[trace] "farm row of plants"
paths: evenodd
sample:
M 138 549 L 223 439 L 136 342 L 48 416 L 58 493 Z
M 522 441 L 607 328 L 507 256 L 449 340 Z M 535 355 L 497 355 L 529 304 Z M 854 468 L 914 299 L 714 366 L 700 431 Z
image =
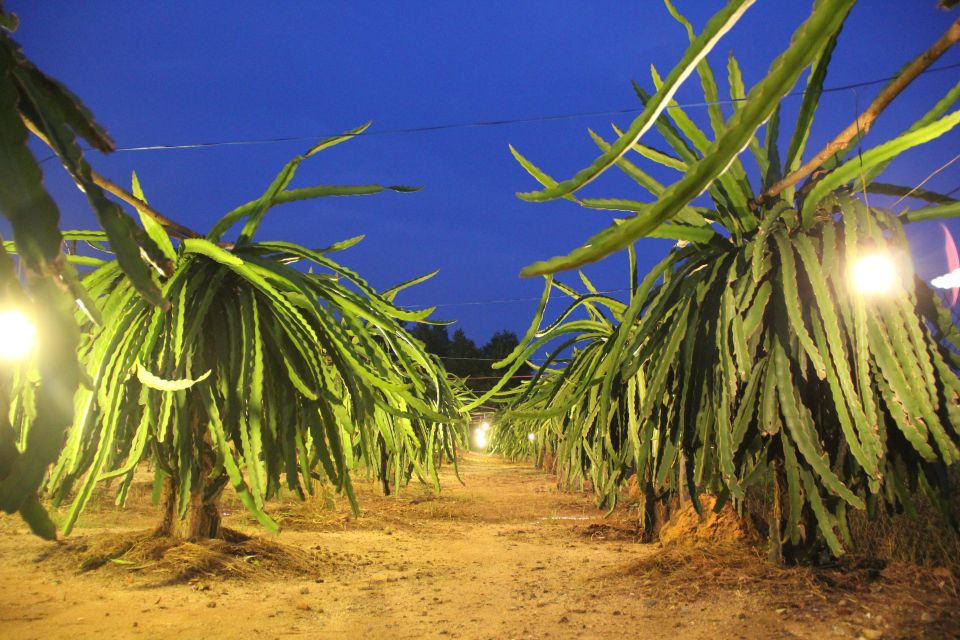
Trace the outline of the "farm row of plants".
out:
M 502 366 L 518 362 L 550 344 L 551 360 L 511 398 L 493 436 L 494 450 L 551 464 L 567 483 L 589 483 L 601 504 L 612 508 L 625 482 L 636 480 L 646 529 L 685 492 L 699 511 L 702 494 L 716 495 L 716 510 L 731 502 L 741 512 L 749 495 L 763 496 L 773 553 L 798 555 L 823 542 L 835 556 L 852 546 L 846 517 L 851 510 L 910 510 L 918 493 L 939 506 L 955 527 L 957 514 L 950 512 L 951 467 L 960 459 L 960 333 L 941 297 L 913 273 L 904 224 L 958 215 L 957 201 L 934 193 L 913 193 L 924 205 L 900 216 L 870 202 L 872 194 L 905 194 L 911 189 L 876 181 L 886 166 L 901 153 L 945 134 L 960 122 L 960 111 L 951 111 L 960 93 L 958 83 L 899 135 L 860 151 L 873 120 L 915 76 L 960 37 L 960 23 L 954 22 L 939 43 L 907 65 L 849 129 L 804 165 L 804 153 L 836 42 L 853 1 L 820 1 L 764 79 L 746 92 L 737 59 L 730 55 L 725 71 L 733 114 L 724 116 L 716 73 L 704 56 L 751 3 L 730 1 L 698 36 L 668 0 L 667 7 L 691 37 L 686 55 L 664 79 L 651 67 L 653 94 L 634 84 L 645 111 L 612 142 L 590 131 L 603 155 L 569 180 L 557 181 L 515 151 L 516 158 L 545 189 L 519 195 L 530 202 L 564 198 L 585 207 L 631 213 L 566 256 L 530 265 L 526 274 L 547 274 L 543 303 L 523 345 Z M 583 275 L 584 292 L 559 283 L 552 274 L 600 259 L 624 247 L 630 252 L 629 298 L 625 303 L 598 293 Z M 653 201 L 577 197 L 576 191 L 613 166 L 633 180 Z M 703 130 L 671 98 L 684 77 L 698 75 L 708 107 L 710 130 Z M 638 274 L 632 244 L 645 236 L 678 240 L 666 258 L 645 275 Z M 849 275 L 866 258 L 866 265 L 892 265 L 896 273 L 882 293 L 857 290 Z M 811 69 L 790 138 L 779 140 L 781 101 L 806 68 Z M 664 186 L 636 163 L 642 159 L 677 171 L 678 181 Z M 541 327 L 546 302 L 553 293 L 569 298 L 570 304 L 552 323 Z M 670 148 L 663 152 L 639 141 L 654 126 Z
M 218 500 L 228 485 L 266 529 L 276 529 L 263 504 L 285 488 L 303 497 L 321 480 L 328 481 L 355 505 L 350 473 L 361 472 L 378 477 L 386 490 L 415 478 L 438 486 L 437 463 L 454 459 L 462 437 L 462 398 L 470 392 L 448 378 L 439 360 L 427 354 L 403 324 L 428 322 L 433 309 L 411 312 L 394 304 L 395 295 L 429 275 L 380 292 L 331 256 L 361 241 L 355 237 L 320 249 L 254 237 L 271 207 L 305 199 L 416 191 L 408 187 L 321 185 L 294 189 L 289 186 L 301 161 L 361 133 L 367 125 L 319 143 L 286 164 L 261 196 L 230 211 L 204 235 L 170 221 L 149 206 L 135 175 L 130 193 L 93 172 L 80 150 L 80 140 L 103 152 L 114 145 L 79 99 L 31 64 L 6 32 L 0 33 L 0 184 L 0 205 L 13 227 L 13 239 L 0 249 L 4 304 L 25 309 L 38 326 L 37 347 L 31 358 L 5 379 L 0 435 L 0 509 L 21 514 L 37 535 L 54 538 L 56 528 L 38 498 L 49 495 L 53 507 L 69 502 L 60 530 L 69 534 L 98 483 L 112 480 L 122 505 L 141 462 L 149 461 L 156 474 L 156 494 L 163 494 L 163 519 L 157 533 L 193 539 L 216 537 L 220 532 Z M 26 144 L 30 130 L 53 150 L 90 201 L 103 230 L 59 231 L 57 205 L 43 187 L 41 169 Z M 107 191 L 133 205 L 138 221 L 107 195 Z M 26 275 L 24 284 L 17 277 L 12 256 L 15 252 Z M 12 14 L 2 14 L 7 31 L 16 27 Z M 240 231 L 229 242 L 224 238 L 237 225 Z
M 292 201 L 413 190 L 376 185 L 289 187 L 300 163 L 362 132 L 363 127 L 319 143 L 285 165 L 261 196 L 228 212 L 204 235 L 166 218 L 149 205 L 135 177 L 129 192 L 94 172 L 82 154 L 80 140 L 106 153 L 114 144 L 77 97 L 28 62 L 10 35 L 16 19 L 0 12 L 0 208 L 11 223 L 14 238 L 0 249 L 1 303 L 27 309 L 38 327 L 37 350 L 9 380 L 0 381 L 0 510 L 20 513 L 37 534 L 53 538 L 56 530 L 40 498 L 70 505 L 60 528 L 69 533 L 98 482 L 113 479 L 122 504 L 140 462 L 151 461 L 164 504 L 161 534 L 193 538 L 218 536 L 218 500 L 228 485 L 265 528 L 276 529 L 264 503 L 285 489 L 304 497 L 323 478 L 353 500 L 351 473 L 371 472 L 389 489 L 415 478 L 437 485 L 437 463 L 455 459 L 467 413 L 497 396 L 508 405 L 494 429 L 493 451 L 550 462 L 567 483 L 589 482 L 602 505 L 613 508 L 622 485 L 635 478 L 647 526 L 684 491 L 697 507 L 706 492 L 741 509 L 751 492 L 769 495 L 769 536 L 776 551 L 800 552 L 822 542 L 837 556 L 850 546 L 846 515 L 852 510 L 909 509 L 917 491 L 945 509 L 952 465 L 960 459 L 960 334 L 940 297 L 913 274 L 903 225 L 960 214 L 956 200 L 924 191 L 911 193 L 928 204 L 901 216 L 870 203 L 870 194 L 908 193 L 909 189 L 876 181 L 896 156 L 947 133 L 960 122 L 959 83 L 898 136 L 862 149 L 873 121 L 907 85 L 960 38 L 960 21 L 896 77 L 858 119 L 823 151 L 804 160 L 831 57 L 854 0 L 819 0 L 765 77 L 748 91 L 732 55 L 724 71 L 732 109 L 724 113 L 719 80 L 706 57 L 754 2 L 730 0 L 699 33 L 667 2 L 691 42 L 680 62 L 664 77 L 652 68 L 652 91 L 634 86 L 645 110 L 612 141 L 590 132 L 602 155 L 569 180 L 557 181 L 514 150 L 517 160 L 544 188 L 519 197 L 536 202 L 560 199 L 625 216 L 569 254 L 531 265 L 523 274 L 546 276 L 544 294 L 526 337 L 498 366 L 504 377 L 478 398 L 451 377 L 404 323 L 428 323 L 432 309 L 412 313 L 394 304 L 396 294 L 422 277 L 381 292 L 331 257 L 359 241 L 358 237 L 319 249 L 256 237 L 270 208 Z M 88 198 L 102 230 L 61 232 L 56 204 L 43 187 L 41 168 L 27 145 L 30 131 L 53 151 Z M 629 256 L 627 300 L 600 294 L 585 275 L 576 289 L 554 276 L 624 250 Z M 646 192 L 645 200 L 581 198 L 579 190 L 615 166 Z M 848 273 L 864 258 L 891 260 L 898 272 L 883 296 L 853 290 Z M 673 102 L 679 86 L 695 74 L 704 90 L 709 129 Z M 634 244 L 647 236 L 677 241 L 667 257 L 646 275 L 638 271 Z M 807 70 L 805 91 L 788 139 L 779 140 L 781 103 Z M 510 379 L 546 348 L 552 354 L 528 383 L 510 388 Z M 556 318 L 544 325 L 548 301 L 558 294 L 570 302 Z M 662 151 L 640 140 L 654 128 L 670 148 Z M 653 177 L 664 169 L 677 174 L 671 185 Z M 640 160 L 662 166 L 648 173 Z M 16 275 L 14 252 L 26 278 Z

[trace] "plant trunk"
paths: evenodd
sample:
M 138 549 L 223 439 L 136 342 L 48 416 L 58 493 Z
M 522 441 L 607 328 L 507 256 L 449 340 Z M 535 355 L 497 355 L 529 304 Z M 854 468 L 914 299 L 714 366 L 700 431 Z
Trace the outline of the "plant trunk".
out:
M 391 496 L 391 490 L 389 480 L 389 458 L 385 440 L 382 434 L 378 434 L 378 447 L 380 455 L 380 479 L 384 496 Z
M 682 508 L 685 501 L 692 499 L 690 493 L 687 481 L 687 469 L 685 455 L 682 450 L 679 454 L 679 477 L 676 495 L 677 495 L 677 504 L 678 508 Z
M 769 560 L 779 565 L 783 565 L 784 561 L 781 533 L 782 510 L 781 505 L 781 470 L 779 464 L 775 463 L 772 466 L 772 501 L 768 514 L 768 556 Z
M 155 534 L 161 536 L 193 541 L 220 537 L 219 495 L 205 501 L 203 489 L 191 491 L 187 510 L 183 518 L 179 518 L 178 507 L 180 499 L 179 482 L 171 476 L 165 480 L 163 503 L 163 519 Z
M 210 482 L 216 459 L 209 436 L 201 426 L 199 415 L 195 412 L 193 422 L 194 435 L 200 451 L 197 477 L 190 488 L 189 503 L 183 518 L 178 517 L 181 489 L 178 478 L 171 474 L 165 479 L 163 505 L 163 521 L 154 534 L 164 536 L 193 541 L 222 537 L 220 523 L 219 499 L 225 484 L 222 480 Z

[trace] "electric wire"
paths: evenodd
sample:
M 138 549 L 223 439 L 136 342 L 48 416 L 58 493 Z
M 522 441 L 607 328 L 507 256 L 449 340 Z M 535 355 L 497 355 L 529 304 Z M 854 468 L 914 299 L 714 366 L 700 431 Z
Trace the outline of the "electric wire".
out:
M 642 106 L 620 109 L 579 112 L 518 118 L 442 124 L 369 131 L 348 135 L 353 137 L 413 134 L 458 129 L 491 127 L 513 124 L 524 124 L 574 119 L 606 115 L 621 115 L 643 111 Z M 173 145 L 153 145 L 118 147 L 115 152 L 131 152 L 196 149 L 230 146 L 261 145 L 321 139 L 335 134 L 216 141 Z M 540 296 L 533 297 L 451 302 L 434 304 L 397 305 L 405 309 L 437 308 L 504 304 L 540 301 Z M 897 76 L 889 76 L 860 82 L 824 88 L 821 93 L 852 91 L 858 101 L 857 89 L 892 81 Z M 928 181 L 960 159 L 960 154 L 936 169 L 915 187 L 894 202 L 895 206 L 925 185 Z M 748 100 L 748 98 L 697 102 L 671 105 L 667 108 L 691 108 L 730 104 Z M 960 62 L 930 68 L 918 75 L 923 75 L 960 68 Z M 598 290 L 598 294 L 624 293 L 632 290 L 628 288 Z M 785 97 L 803 96 L 805 90 L 788 93 Z M 960 190 L 959 185 L 945 195 L 951 195 Z M 52 155 L 41 160 L 41 164 L 58 156 Z
M 432 307 L 438 308 L 445 307 L 468 306 L 498 304 L 525 302 L 533 302 L 540 301 L 541 296 L 533 297 L 469 301 L 452 302 L 436 304 L 419 304 L 397 305 L 401 308 L 407 310 L 414 310 Z M 616 289 L 598 290 L 590 293 L 603 294 L 620 293 L 632 291 L 630 288 L 618 288 Z
M 891 205 L 891 209 L 902 202 L 905 199 L 922 187 L 930 180 L 960 159 L 960 153 L 948 161 L 932 172 L 917 185 L 908 192 L 902 196 Z M 955 189 L 945 195 L 951 195 L 957 189 Z
M 443 360 L 473 361 L 494 362 L 502 360 L 503 358 L 470 357 L 462 356 L 443 356 L 437 355 L 437 357 Z M 531 360 L 533 358 L 527 358 L 527 360 Z
M 329 137 L 345 135 L 352 137 L 386 136 L 425 133 L 460 129 L 485 128 L 516 124 L 524 124 L 579 119 L 588 117 L 621 115 L 643 112 L 643 106 L 629 108 L 575 112 L 571 113 L 440 124 L 367 131 L 354 134 L 333 133 L 265 138 L 259 138 L 177 144 L 164 144 L 118 147 L 114 152 L 135 152 L 200 149 L 233 146 L 264 145 L 323 139 Z M 831 93 L 852 90 L 889 82 L 898 76 L 880 78 L 822 89 L 821 93 Z M 748 98 L 696 102 L 670 105 L 669 109 L 684 108 L 692 108 L 731 104 L 748 100 Z M 919 76 L 960 68 L 960 62 L 931 68 L 922 72 Z M 785 94 L 785 97 L 795 97 L 804 95 L 805 89 Z M 53 155 L 39 161 L 43 163 L 57 156 Z
M 614 116 L 643 112 L 643 107 L 574 112 L 570 113 L 441 124 L 368 131 L 352 134 L 320 134 L 252 139 L 245 139 L 179 144 L 165 144 L 117 147 L 114 152 L 136 152 L 201 149 L 234 146 L 269 145 L 320 139 L 335 136 L 365 137 L 416 134 L 462 129 L 485 128 L 517 124 L 528 124 L 569 120 L 601 116 Z M 397 305 L 407 309 L 490 305 L 540 301 L 540 296 L 534 297 L 453 302 L 433 304 Z M 857 89 L 892 81 L 896 75 L 844 85 L 823 88 L 821 93 L 833 93 L 843 91 L 852 91 L 858 101 Z M 892 208 L 921 188 L 930 180 L 960 159 L 960 153 L 932 172 L 916 186 L 893 203 Z M 698 108 L 747 101 L 749 98 L 742 98 L 668 105 L 669 109 Z M 436 356 L 443 360 L 496 362 L 500 358 L 446 356 Z M 925 75 L 960 68 L 960 62 L 952 64 L 929 68 L 919 75 Z M 600 294 L 621 293 L 631 291 L 630 287 L 595 291 Z M 470 380 L 498 380 L 499 376 L 470 376 Z M 805 90 L 788 93 L 784 97 L 803 96 Z M 514 375 L 509 379 L 530 379 L 534 375 Z M 57 157 L 52 155 L 38 161 L 42 164 Z M 951 195 L 960 190 L 959 185 L 945 195 Z

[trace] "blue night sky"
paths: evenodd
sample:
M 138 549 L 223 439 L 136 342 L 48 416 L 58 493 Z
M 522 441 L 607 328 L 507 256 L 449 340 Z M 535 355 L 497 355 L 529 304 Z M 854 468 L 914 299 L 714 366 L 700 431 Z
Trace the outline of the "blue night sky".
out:
M 260 195 L 286 160 L 309 147 L 312 141 L 373 119 L 371 132 L 305 161 L 293 185 L 369 183 L 423 185 L 419 193 L 326 199 L 274 208 L 260 232 L 260 239 L 286 239 L 317 247 L 363 233 L 367 239 L 339 257 L 381 289 L 439 267 L 441 274 L 398 298 L 404 305 L 441 304 L 435 317 L 454 320 L 479 344 L 501 327 L 523 333 L 542 289 L 541 280 L 520 280 L 519 269 L 533 261 L 570 251 L 614 217 L 564 201 L 529 205 L 513 194 L 538 186 L 508 153 L 508 142 L 553 176 L 565 179 L 599 153 L 586 133 L 587 126 L 611 138 L 609 122 L 626 127 L 635 113 L 409 133 L 390 133 L 416 127 L 627 109 L 639 106 L 629 81 L 651 88 L 649 64 L 666 75 L 685 49 L 686 34 L 659 2 L 195 2 L 84 2 L 7 0 L 6 7 L 22 17 L 16 38 L 40 68 L 63 81 L 88 104 L 121 147 L 293 137 L 305 139 L 286 143 L 90 155 L 96 169 L 124 185 L 136 169 L 151 204 L 177 221 L 204 233 L 226 210 Z M 958 14 L 936 10 L 934 0 L 861 0 L 846 24 L 827 82 L 828 88 L 887 77 L 940 36 Z M 726 55 L 732 51 L 741 61 L 748 87 L 759 80 L 808 12 L 811 1 L 759 1 L 710 56 L 724 93 Z M 960 68 L 924 75 L 889 108 L 865 141 L 866 149 L 905 129 L 959 79 Z M 847 125 L 881 88 L 874 86 L 825 94 L 808 148 L 808 156 Z M 960 129 L 894 163 L 882 180 L 914 186 L 957 153 Z M 62 206 L 63 228 L 95 227 L 93 215 L 54 162 L 46 162 L 47 180 Z M 936 222 L 909 229 L 918 271 L 928 279 L 945 271 L 942 234 Z M 599 288 L 620 290 L 628 285 L 625 253 L 585 270 Z M 612 171 L 583 192 L 589 196 L 635 198 L 645 195 Z M 678 7 L 700 28 L 722 2 L 679 0 Z M 642 269 L 663 257 L 671 243 L 652 239 L 638 243 Z M 959 162 L 932 179 L 925 187 L 946 192 L 960 186 Z M 703 100 L 695 77 L 680 90 L 679 103 Z M 788 136 L 799 98 L 789 99 L 782 136 Z M 949 51 L 937 66 L 960 63 L 960 50 Z M 706 122 L 703 108 L 689 109 L 697 122 Z M 950 230 L 960 239 L 960 225 L 954 220 Z M 664 148 L 655 134 L 644 140 Z M 520 299 L 490 304 L 458 303 Z

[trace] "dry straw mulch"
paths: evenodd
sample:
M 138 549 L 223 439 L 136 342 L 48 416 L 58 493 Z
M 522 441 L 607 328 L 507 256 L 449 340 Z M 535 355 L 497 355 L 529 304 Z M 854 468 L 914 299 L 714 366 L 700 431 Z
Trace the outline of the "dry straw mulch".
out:
M 713 502 L 707 498 L 702 517 L 689 505 L 675 512 L 661 530 L 658 551 L 622 569 L 620 573 L 633 578 L 658 600 L 683 603 L 721 597 L 722 593 L 737 592 L 784 619 L 800 621 L 831 617 L 851 620 L 884 638 L 960 638 L 960 586 L 949 568 L 924 567 L 904 562 L 866 562 L 853 558 L 824 567 L 780 566 L 768 560 L 759 536 L 728 508 L 712 513 Z
M 342 573 L 353 564 L 350 558 L 328 553 L 319 547 L 305 549 L 283 544 L 261 537 L 252 537 L 226 528 L 221 538 L 196 541 L 188 541 L 157 535 L 150 531 L 123 533 L 102 533 L 80 536 L 59 542 L 38 556 L 36 562 L 50 563 L 60 568 L 82 572 L 99 569 L 145 574 L 158 584 L 174 584 L 206 577 L 249 580 L 273 580 L 279 577 L 321 578 Z

